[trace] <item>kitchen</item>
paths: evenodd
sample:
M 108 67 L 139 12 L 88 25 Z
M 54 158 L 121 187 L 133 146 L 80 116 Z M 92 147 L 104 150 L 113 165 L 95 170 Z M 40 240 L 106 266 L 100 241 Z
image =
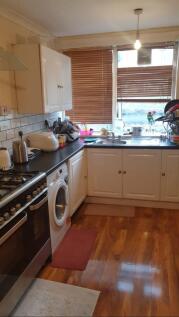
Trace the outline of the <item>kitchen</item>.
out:
M 121 7 L 132 22 L 117 29 L 100 29 L 97 22 L 96 31 L 89 22 L 89 28 L 80 31 L 72 27 L 71 31 L 48 29 L 47 24 L 33 22 L 33 13 L 30 20 L 31 5 L 24 1 L 18 6 L 14 0 L 2 1 L 1 18 L 0 16 L 2 56 L 10 58 L 6 69 L 5 59 L 1 58 L 0 72 L 1 110 L 0 123 L 0 143 L 2 148 L 7 148 L 9 154 L 14 156 L 13 143 L 17 142 L 26 153 L 26 145 L 22 142 L 30 142 L 31 148 L 42 148 L 42 152 L 36 152 L 36 157 L 26 162 L 28 156 L 22 156 L 23 164 L 15 163 L 15 158 L 13 169 L 7 150 L 1 150 L 1 165 L 5 154 L 10 171 L 0 173 L 1 197 L 0 201 L 1 213 L 1 291 L 1 315 L 11 314 L 14 307 L 36 275 L 38 283 L 45 282 L 52 287 L 52 281 L 59 284 L 61 295 L 64 284 L 68 289 L 71 298 L 70 286 L 79 296 L 66 314 L 59 311 L 59 315 L 130 316 L 154 316 L 179 315 L 179 309 L 177 301 L 178 289 L 177 275 L 178 271 L 178 215 L 179 185 L 177 176 L 179 157 L 177 139 L 171 139 L 178 133 L 170 133 L 170 139 L 166 139 L 166 131 L 158 130 L 163 123 L 175 132 L 178 126 L 173 124 L 177 112 L 163 111 L 163 121 L 154 124 L 139 110 L 135 110 L 137 114 L 142 113 L 142 121 L 147 120 L 141 136 L 141 124 L 132 126 L 140 128 L 132 130 L 131 126 L 124 127 L 121 118 L 128 110 L 129 101 L 124 86 L 120 85 L 117 93 L 114 85 L 120 78 L 120 60 L 116 60 L 136 39 L 136 16 L 133 11 L 137 6 L 127 1 L 128 8 Z M 147 24 L 147 10 L 145 0 L 142 6 L 144 10 L 140 18 L 141 28 L 140 35 L 142 44 L 152 43 L 147 51 L 174 50 L 176 56 L 179 27 L 173 9 L 171 24 Z M 73 228 L 71 244 L 74 248 L 77 231 L 81 230 L 93 235 L 86 266 L 81 270 L 73 266 L 67 269 L 57 265 L 61 259 L 54 260 L 55 250 L 64 243 L 68 244 L 67 237 Z M 178 76 L 177 67 L 172 76 L 171 65 L 162 65 L 155 67 L 155 76 L 160 82 L 157 87 L 166 87 L 159 95 L 162 109 L 167 105 L 170 99 L 176 99 L 174 107 L 178 105 Z M 82 137 L 66 144 L 60 143 L 60 148 L 53 134 L 44 134 L 55 123 L 54 129 L 64 128 L 66 116 L 74 122 L 80 123 Z M 78 310 L 82 304 L 83 292 L 90 290 L 95 298 L 91 310 Z M 49 2 L 44 13 L 44 19 L 48 21 L 48 11 L 58 18 L 55 7 L 50 9 Z M 87 251 L 88 239 L 86 243 L 76 244 L 82 250 L 77 259 Z M 91 78 L 97 91 L 99 77 L 100 78 L 98 95 L 96 99 Z M 112 67 L 116 62 L 118 66 L 112 79 Z M 78 136 L 78 127 L 68 127 Z M 154 85 L 150 86 L 150 97 L 153 97 Z M 100 77 L 100 68 L 105 72 L 106 76 Z M 150 104 L 149 112 L 154 109 L 154 103 Z M 86 96 L 82 89 L 86 81 Z M 135 96 L 131 95 L 130 103 L 134 102 Z M 155 4 L 156 14 L 161 10 Z M 135 76 L 130 85 L 136 85 Z M 23 132 L 22 141 L 19 135 L 19 131 Z M 140 91 L 140 99 L 146 98 Z M 161 116 L 160 107 L 156 115 Z M 83 106 L 86 99 L 87 111 Z M 116 2 L 114 1 L 113 13 L 114 15 Z M 68 19 L 68 27 L 73 23 Z M 99 18 L 104 16 L 100 11 Z M 13 54 L 17 57 L 14 63 Z M 85 72 L 89 77 L 84 79 Z M 49 314 L 48 310 L 41 315 Z M 80 27 L 77 20 L 75 26 Z M 136 299 L 140 303 L 136 307 Z M 50 315 L 58 315 L 53 311 Z M 169 89 L 172 93 L 169 99 Z

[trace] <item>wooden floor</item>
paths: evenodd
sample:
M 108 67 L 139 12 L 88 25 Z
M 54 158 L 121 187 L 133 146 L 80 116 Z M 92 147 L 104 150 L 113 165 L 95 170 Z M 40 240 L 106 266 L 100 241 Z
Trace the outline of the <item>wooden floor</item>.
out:
M 93 316 L 168 316 L 179 316 L 179 211 L 157 209 L 141 208 L 135 208 L 136 214 L 134 218 L 129 218 L 101 216 L 88 216 L 84 215 L 85 204 L 83 205 L 73 219 L 73 226 L 79 227 L 94 228 L 97 230 L 98 234 L 95 246 L 85 271 L 74 271 L 50 268 L 50 266 L 45 267 L 41 272 L 39 277 L 46 279 L 72 284 L 102 291 Z

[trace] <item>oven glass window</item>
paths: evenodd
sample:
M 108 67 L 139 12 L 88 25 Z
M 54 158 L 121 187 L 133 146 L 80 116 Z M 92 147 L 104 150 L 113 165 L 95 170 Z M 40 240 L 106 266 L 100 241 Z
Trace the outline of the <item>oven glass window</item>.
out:
M 27 230 L 27 226 L 28 225 L 24 224 L 8 239 L 0 246 L 0 257 L 1 261 L 0 266 L 0 300 L 3 298 L 20 275 L 24 270 L 28 263 L 27 246 L 27 239 L 26 234 Z

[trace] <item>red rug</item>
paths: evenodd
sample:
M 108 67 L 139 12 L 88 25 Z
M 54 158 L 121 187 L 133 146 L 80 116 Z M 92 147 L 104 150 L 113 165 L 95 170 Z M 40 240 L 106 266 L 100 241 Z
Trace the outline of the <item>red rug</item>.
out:
M 52 266 L 56 268 L 68 269 L 73 270 L 80 270 L 80 271 L 85 269 L 89 259 L 97 234 L 94 230 L 90 229 L 80 228 L 71 227 L 68 231 L 63 240 L 57 248 L 53 256 L 53 259 L 51 265 Z

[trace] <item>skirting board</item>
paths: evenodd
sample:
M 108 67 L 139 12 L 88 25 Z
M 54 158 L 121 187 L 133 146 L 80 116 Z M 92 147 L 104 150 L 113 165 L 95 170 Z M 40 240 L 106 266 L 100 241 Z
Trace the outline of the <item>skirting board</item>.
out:
M 90 203 L 85 205 L 85 209 L 84 214 L 87 215 L 94 215 L 111 216 L 130 217 L 134 217 L 135 215 L 135 207 L 131 206 L 110 205 L 108 204 L 90 204 Z
M 168 202 L 152 201 L 139 200 L 129 199 L 111 198 L 100 197 L 88 196 L 85 200 L 86 203 L 100 204 L 104 204 L 117 205 L 124 206 L 143 207 L 157 208 L 172 209 L 178 209 L 179 211 L 179 203 Z

